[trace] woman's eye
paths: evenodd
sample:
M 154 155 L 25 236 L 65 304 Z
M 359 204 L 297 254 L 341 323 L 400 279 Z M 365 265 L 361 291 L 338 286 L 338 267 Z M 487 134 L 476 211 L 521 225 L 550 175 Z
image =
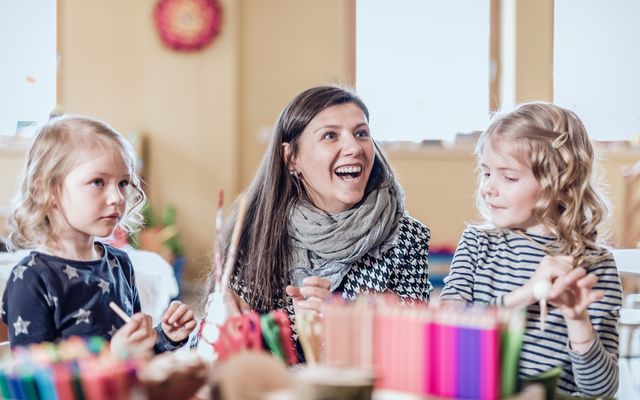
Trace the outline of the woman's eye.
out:
M 326 132 L 322 135 L 322 139 L 335 139 L 337 136 L 338 135 L 334 132 L 328 131 L 330 132 Z
M 119 187 L 121 188 L 125 188 L 129 187 L 130 183 L 128 180 L 123 180 L 119 182 Z
M 518 180 L 518 178 L 506 176 L 505 175 L 505 179 L 510 182 L 517 182 Z
M 104 180 L 99 178 L 100 179 L 95 179 L 90 183 L 95 186 L 100 187 L 104 186 Z
M 368 131 L 364 130 L 359 130 L 361 131 L 357 131 L 355 136 L 360 138 L 369 137 L 370 135 Z

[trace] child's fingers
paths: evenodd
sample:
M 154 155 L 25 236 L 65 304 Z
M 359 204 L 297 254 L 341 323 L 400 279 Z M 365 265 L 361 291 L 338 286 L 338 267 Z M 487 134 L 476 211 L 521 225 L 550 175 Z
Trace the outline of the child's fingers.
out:
M 187 312 L 191 310 L 189 308 L 186 304 L 180 303 L 177 307 L 173 307 L 173 312 L 170 314 L 168 316 L 163 322 L 173 325 Z
M 195 319 L 193 311 L 187 308 L 187 311 L 178 319 L 174 325 L 177 326 L 185 326 L 188 322 L 193 321 L 195 321 Z
M 593 274 L 589 274 L 582 278 L 577 282 L 577 286 L 581 288 L 585 288 L 590 289 L 595 286 L 598 280 L 597 276 Z
M 157 337 L 157 333 L 154 331 L 148 335 L 135 345 L 143 349 L 148 350 L 152 349 L 155 344 Z
M 184 329 L 190 332 L 196 327 L 197 323 L 195 319 L 191 319 L 193 320 L 188 321 L 182 325 L 182 329 Z
M 141 342 L 150 336 L 150 332 L 145 330 L 138 330 L 129 335 L 129 336 L 127 340 L 129 343 L 135 344 Z
M 133 332 L 139 329 L 142 323 L 142 320 L 138 319 L 134 319 L 132 318 L 129 322 L 123 325 L 118 331 L 123 333 L 120 333 L 126 337 L 128 337 Z
M 151 317 L 147 315 L 140 313 L 133 316 L 132 321 L 136 321 L 138 322 L 138 326 L 137 330 L 147 330 L 151 329 L 152 323 Z
M 576 268 L 564 276 L 555 280 L 553 284 L 551 293 L 550 298 L 555 299 L 561 295 L 569 288 L 576 285 L 579 280 L 585 276 L 586 272 L 583 268 Z
M 172 301 L 167 309 L 164 313 L 161 318 L 161 320 L 165 321 L 184 303 L 177 301 Z
M 589 303 L 597 302 L 598 301 L 604 298 L 604 292 L 599 290 L 595 291 L 590 291 L 589 294 Z
M 587 310 L 590 304 L 600 300 L 604 297 L 604 292 L 600 291 L 591 291 L 587 289 L 580 289 L 581 295 L 580 302 L 575 309 L 576 314 L 581 314 Z

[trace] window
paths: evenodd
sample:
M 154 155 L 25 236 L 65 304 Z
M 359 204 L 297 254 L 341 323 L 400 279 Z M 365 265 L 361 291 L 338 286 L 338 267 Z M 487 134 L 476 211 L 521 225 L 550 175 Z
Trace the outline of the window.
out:
M 457 132 L 467 133 L 485 128 L 489 116 L 490 58 L 490 0 L 399 0 L 391 2 L 387 0 L 359 0 L 356 6 L 356 84 L 358 92 L 371 111 L 371 126 L 374 137 L 380 141 L 421 141 L 425 139 L 452 140 Z
M 56 0 L 22 0 L 18 1 L 0 1 L 0 61 L 0 89 L 0 135 L 11 136 L 29 131 L 38 123 L 46 121 L 56 105 Z
M 583 120 L 592 137 L 601 140 L 614 140 L 629 139 L 640 133 L 640 25 L 637 20 L 640 15 L 640 3 L 636 0 L 555 0 L 554 35 L 554 101 L 575 111 Z

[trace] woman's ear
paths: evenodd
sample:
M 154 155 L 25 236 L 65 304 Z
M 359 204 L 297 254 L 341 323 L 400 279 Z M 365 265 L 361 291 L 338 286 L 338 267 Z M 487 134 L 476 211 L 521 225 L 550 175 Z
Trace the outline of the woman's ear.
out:
M 283 161 L 290 172 L 296 171 L 295 170 L 295 163 L 291 158 L 291 147 L 290 143 L 286 142 L 282 144 L 282 157 Z

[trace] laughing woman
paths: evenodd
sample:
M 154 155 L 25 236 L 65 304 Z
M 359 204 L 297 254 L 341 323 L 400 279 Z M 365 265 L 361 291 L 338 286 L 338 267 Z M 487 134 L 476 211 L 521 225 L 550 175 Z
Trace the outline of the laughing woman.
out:
M 428 245 L 430 233 L 425 225 L 409 216 L 404 207 L 404 194 L 384 156 L 372 138 L 368 124 L 369 114 L 362 100 L 349 90 L 331 86 L 310 88 L 297 96 L 285 107 L 277 122 L 268 149 L 256 174 L 245 194 L 249 205 L 242 230 L 235 273 L 232 288 L 246 306 L 261 312 L 279 308 L 317 310 L 331 292 L 340 292 L 344 298 L 351 299 L 364 292 L 392 292 L 405 299 L 427 301 L 432 288 L 428 280 Z M 235 207 L 224 234 L 226 248 L 237 211 Z

